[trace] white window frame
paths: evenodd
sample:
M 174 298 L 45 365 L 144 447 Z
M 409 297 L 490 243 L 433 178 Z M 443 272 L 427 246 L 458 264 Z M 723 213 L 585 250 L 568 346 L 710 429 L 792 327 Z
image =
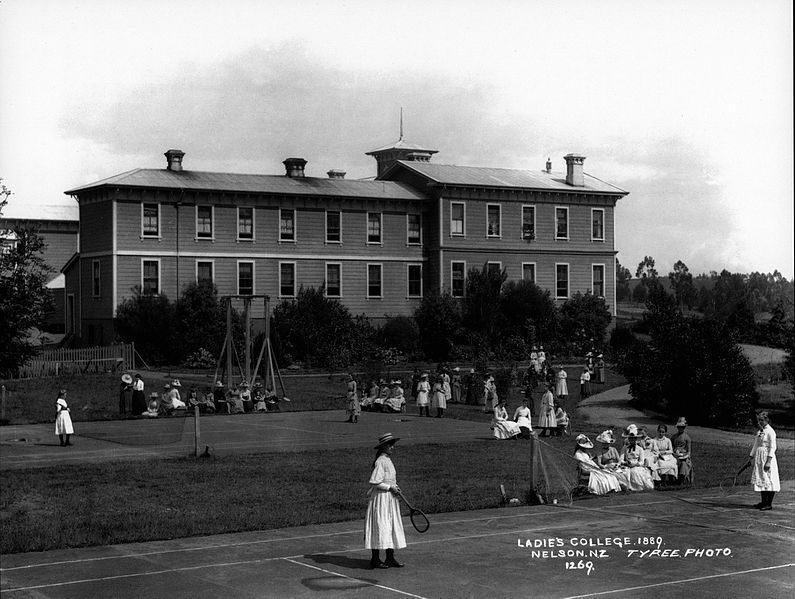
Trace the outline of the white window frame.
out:
M 406 289 L 406 297 L 411 299 L 422 298 L 424 293 L 423 268 L 423 263 L 408 263 L 406 266 L 406 280 L 407 284 Z M 412 267 L 419 267 L 420 271 L 420 290 L 419 294 L 410 294 L 410 276 L 409 274 Z
M 421 246 L 423 242 L 422 215 L 421 213 L 408 213 L 406 216 L 406 246 Z M 409 230 L 410 217 L 415 216 L 419 219 L 419 241 L 411 241 L 409 237 Z
M 450 260 L 450 290 L 452 297 L 465 297 L 466 293 L 467 271 L 467 265 L 466 261 L 456 260 Z M 454 295 L 454 276 L 453 278 L 454 270 L 453 265 L 462 263 L 463 267 L 463 287 L 461 295 Z
M 450 237 L 466 237 L 466 202 L 450 202 Z M 462 206 L 463 210 L 462 221 L 462 233 L 457 233 L 453 232 L 453 205 L 458 205 Z
M 537 211 L 536 205 L 531 205 L 525 204 L 521 206 L 521 228 L 520 235 L 522 240 L 529 241 L 536 241 L 536 233 Z M 525 237 L 525 223 L 524 216 L 525 208 L 531 208 L 533 211 L 533 222 L 532 237 L 530 238 Z
M 202 204 L 197 204 L 195 207 L 195 232 L 194 236 L 196 241 L 202 240 L 207 241 L 215 241 L 215 224 L 214 205 Z M 198 219 L 199 217 L 198 213 L 200 208 L 210 208 L 210 236 L 199 236 L 199 223 Z
M 215 284 L 215 260 L 209 259 L 196 259 L 195 262 L 195 275 L 194 279 L 197 284 L 199 281 L 198 277 L 198 273 L 199 263 L 210 263 L 211 267 L 211 274 L 210 281 Z
M 92 275 L 91 279 L 92 283 L 92 298 L 101 298 L 101 261 L 98 259 L 93 259 L 92 262 Z
M 383 299 L 384 275 L 383 263 L 366 263 L 366 299 Z M 370 295 L 370 266 L 378 266 L 381 274 L 380 279 L 380 295 Z
M 325 236 L 324 234 L 325 243 L 327 244 L 342 245 L 342 210 L 325 210 L 324 222 Z M 339 240 L 328 240 L 328 217 L 329 213 L 334 213 L 338 214 L 339 218 Z
M 254 242 L 256 239 L 256 208 L 253 206 L 238 206 L 236 210 L 236 216 L 237 242 Z M 241 237 L 240 222 L 240 209 L 251 209 L 251 237 Z
M 565 206 L 555 206 L 554 213 L 554 232 L 555 240 L 570 240 L 570 216 L 569 207 Z M 565 210 L 566 216 L 566 236 L 558 236 L 558 220 L 557 220 L 558 210 Z
M 605 263 L 591 263 L 591 292 L 595 297 L 605 298 L 606 284 L 606 273 L 607 271 Z M 594 292 L 594 281 L 595 283 L 594 273 L 595 267 L 601 267 L 602 271 L 602 283 L 603 295 L 596 295 Z
M 253 260 L 236 260 L 236 285 L 237 295 L 242 295 L 240 288 L 240 264 L 251 264 L 252 268 L 252 289 L 251 293 L 252 295 L 256 294 L 256 262 Z
M 570 276 L 571 275 L 570 268 L 570 263 L 555 263 L 554 283 L 555 287 L 555 299 L 564 300 L 569 299 L 571 295 Z M 566 272 L 567 276 L 566 285 L 566 291 L 567 295 L 563 296 L 558 295 L 558 266 L 566 266 Z
M 280 243 L 296 243 L 297 239 L 297 210 L 294 208 L 279 208 L 279 215 L 277 223 L 278 239 Z M 292 211 L 292 219 L 293 239 L 286 239 L 282 238 L 281 224 L 282 218 L 282 211 Z
M 486 221 L 485 226 L 486 238 L 495 239 L 502 238 L 503 227 L 502 226 L 502 209 L 501 204 L 491 203 L 486 203 Z M 493 234 L 489 234 L 488 228 L 489 226 L 489 209 L 493 207 L 498 208 L 499 214 L 499 234 L 495 235 Z
M 522 262 L 521 265 L 522 270 L 521 273 L 521 280 L 531 280 L 524 277 L 524 270 L 525 266 L 533 266 L 533 279 L 530 281 L 537 285 L 537 262 Z
M 145 269 L 144 267 L 146 262 L 153 262 L 157 263 L 157 275 L 158 273 L 157 291 L 154 295 L 162 294 L 162 269 L 161 260 L 158 258 L 141 258 L 141 287 L 142 293 L 145 293 L 144 279 L 144 275 Z
M 343 279 L 343 267 L 342 262 L 326 262 L 325 265 L 325 285 L 324 285 L 326 297 L 337 299 L 341 299 L 343 296 L 343 287 L 342 283 Z M 329 266 L 339 266 L 339 295 L 329 295 L 328 290 L 328 282 L 329 278 L 328 274 L 329 270 Z
M 490 270 L 491 265 L 497 265 L 498 267 L 499 272 L 502 272 L 502 262 L 500 261 L 487 261 L 486 264 L 487 271 Z
M 141 239 L 162 239 L 162 233 L 161 204 L 158 202 L 141 202 Z M 157 206 L 157 233 L 153 234 L 145 232 L 144 225 L 144 209 L 145 205 L 153 206 L 152 205 Z
M 383 245 L 384 231 L 383 212 L 372 212 L 368 211 L 366 214 L 366 241 L 368 245 Z M 369 224 L 371 215 L 378 215 L 379 221 L 379 241 L 370 241 L 369 237 Z
M 591 208 L 591 220 L 590 224 L 591 234 L 591 240 L 605 242 L 605 210 L 602 208 Z M 601 219 L 602 237 L 594 237 L 593 234 L 594 214 L 597 212 L 601 212 L 602 217 Z
M 297 293 L 297 263 L 294 261 L 278 261 L 278 270 L 279 298 L 295 298 Z M 282 265 L 291 265 L 293 274 L 293 289 L 291 295 L 287 295 L 282 293 Z

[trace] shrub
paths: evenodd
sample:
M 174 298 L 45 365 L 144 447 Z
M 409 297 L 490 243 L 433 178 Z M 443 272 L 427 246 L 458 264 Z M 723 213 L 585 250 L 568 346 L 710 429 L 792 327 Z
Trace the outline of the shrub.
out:
M 419 342 L 419 329 L 414 318 L 402 316 L 389 318 L 380 330 L 380 336 L 382 347 L 394 348 L 404 354 L 410 354 L 417 349 Z
M 595 296 L 588 292 L 584 295 L 578 292 L 560 307 L 560 329 L 562 338 L 570 345 L 572 350 L 578 354 L 582 354 L 594 347 L 599 347 L 603 346 L 607 328 L 610 324 L 612 317 L 603 298 Z
M 125 343 L 135 342 L 136 349 L 147 362 L 155 364 L 171 361 L 174 355 L 174 351 L 171 344 L 174 321 L 174 313 L 173 306 L 166 296 L 162 294 L 152 295 L 144 294 L 140 287 L 134 287 L 132 296 L 123 300 L 117 307 L 116 316 L 114 320 L 116 333 Z
M 458 301 L 448 293 L 431 293 L 424 296 L 414 315 L 415 320 L 419 328 L 420 345 L 428 358 L 435 361 L 449 360 L 461 326 L 461 313 Z

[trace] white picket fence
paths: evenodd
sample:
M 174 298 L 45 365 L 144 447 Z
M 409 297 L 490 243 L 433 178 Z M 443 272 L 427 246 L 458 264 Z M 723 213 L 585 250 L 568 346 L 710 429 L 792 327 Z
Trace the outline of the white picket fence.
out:
M 20 378 L 56 376 L 67 374 L 78 374 L 123 371 L 135 369 L 134 344 L 121 344 L 110 346 L 72 349 L 55 349 L 42 351 L 18 370 Z

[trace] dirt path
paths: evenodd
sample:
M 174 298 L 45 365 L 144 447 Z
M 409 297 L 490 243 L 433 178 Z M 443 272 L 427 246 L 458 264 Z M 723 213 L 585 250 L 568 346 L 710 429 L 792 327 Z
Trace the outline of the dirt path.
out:
M 669 434 L 675 431 L 673 421 L 668 422 L 660 417 L 656 418 L 634 408 L 629 405 L 630 400 L 629 385 L 617 387 L 590 397 L 580 402 L 577 409 L 578 417 L 595 424 L 600 424 L 617 431 L 624 428 L 631 423 L 646 427 L 650 434 L 656 431 L 657 425 L 663 422 L 669 425 Z M 753 443 L 753 437 L 748 434 L 732 432 L 697 426 L 688 426 L 688 433 L 694 441 L 698 440 L 731 446 L 740 445 L 750 448 Z M 778 451 L 787 451 L 792 452 L 795 448 L 795 439 L 777 438 Z

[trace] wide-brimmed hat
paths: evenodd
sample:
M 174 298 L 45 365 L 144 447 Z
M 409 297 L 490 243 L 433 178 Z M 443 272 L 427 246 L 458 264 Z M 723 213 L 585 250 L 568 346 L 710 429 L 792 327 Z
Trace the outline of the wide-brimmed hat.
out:
M 126 373 L 122 375 L 121 380 L 121 381 L 126 384 L 130 384 L 134 381 L 131 375 L 127 373 Z
M 222 381 L 218 380 L 215 384 L 216 387 L 223 387 L 223 385 Z
M 687 425 L 686 418 L 684 417 L 680 417 L 677 422 L 676 425 L 678 427 L 686 427 Z
M 593 448 L 593 444 L 589 438 L 584 434 L 579 434 L 575 439 L 577 446 L 587 449 Z
M 453 371 L 458 372 L 460 371 L 460 367 L 457 367 L 457 366 L 453 368 Z
M 385 445 L 390 444 L 396 443 L 401 438 L 395 437 L 390 433 L 385 433 L 379 438 L 378 443 L 375 447 L 375 450 Z
M 622 435 L 623 438 L 637 438 L 638 434 L 638 427 L 634 424 L 629 424 L 626 428 Z
M 401 385 L 402 383 L 403 382 L 399 379 L 397 379 L 393 381 L 394 386 L 395 385 Z
M 424 372 L 423 371 L 420 378 L 428 378 L 429 374 L 430 373 Z
M 242 381 L 240 384 L 241 387 L 249 387 L 249 385 L 247 381 Z
M 597 442 L 609 444 L 615 444 L 615 439 L 613 433 L 613 431 L 608 429 L 599 434 L 596 438 Z
M 172 383 L 171 383 L 173 387 L 181 387 L 181 383 L 180 383 L 179 379 L 174 379 Z
M 172 386 L 168 383 L 165 383 L 163 388 L 166 389 L 170 389 L 171 387 Z
M 159 397 L 157 392 L 151 392 L 150 395 L 150 399 L 156 399 Z
M 602 358 L 603 356 L 602 352 L 601 354 L 600 352 L 597 356 L 598 358 Z
M 262 388 L 263 386 L 261 382 L 257 382 L 254 384 L 254 388 Z

